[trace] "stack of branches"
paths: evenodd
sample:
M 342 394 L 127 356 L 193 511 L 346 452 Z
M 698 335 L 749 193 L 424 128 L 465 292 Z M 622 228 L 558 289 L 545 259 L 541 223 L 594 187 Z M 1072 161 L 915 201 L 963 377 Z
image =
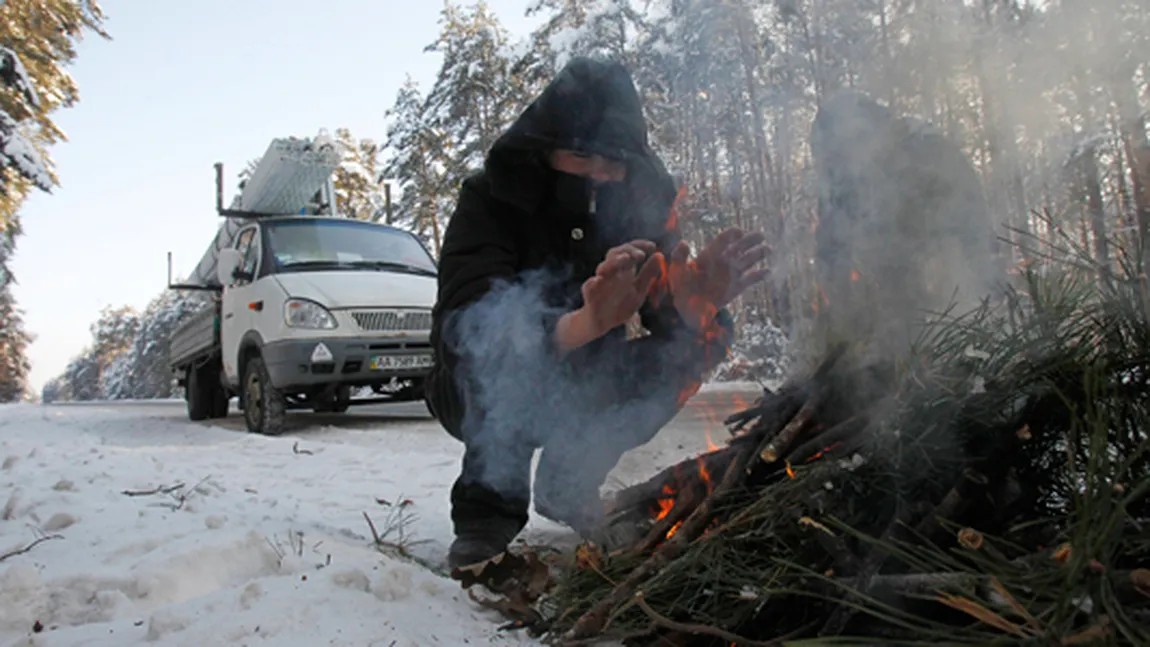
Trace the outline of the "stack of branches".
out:
M 618 638 L 635 645 L 972 644 L 1150 644 L 1150 324 L 1144 289 L 1133 261 L 1127 280 L 1063 264 L 1035 263 L 1005 299 L 961 316 L 944 316 L 920 337 L 909 357 L 880 364 L 851 347 L 836 347 L 811 375 L 792 380 L 728 421 L 734 435 L 726 448 L 682 463 L 618 494 L 611 503 L 614 525 L 648 523 L 637 539 L 622 546 L 582 545 L 544 604 L 550 636 L 566 644 Z

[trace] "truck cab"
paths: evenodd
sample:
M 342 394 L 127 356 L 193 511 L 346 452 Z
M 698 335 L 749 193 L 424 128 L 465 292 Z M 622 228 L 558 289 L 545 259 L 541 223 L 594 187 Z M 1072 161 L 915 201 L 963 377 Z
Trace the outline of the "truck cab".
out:
M 223 208 L 222 164 L 216 164 L 217 212 L 226 219 L 189 281 L 169 288 L 212 291 L 211 307 L 194 314 L 174 331 L 169 346 L 169 364 L 178 383 L 185 387 L 189 418 L 197 420 L 227 417 L 231 398 L 237 395 L 249 431 L 274 435 L 283 432 L 286 411 L 294 408 L 342 414 L 350 405 L 422 399 L 423 382 L 432 367 L 431 314 L 437 291 L 435 260 L 415 235 L 385 224 L 342 217 L 336 211 L 331 171 L 339 164 L 340 154 L 323 132 L 314 140 L 290 138 L 274 140 L 230 209 Z M 352 397 L 370 388 L 374 396 Z

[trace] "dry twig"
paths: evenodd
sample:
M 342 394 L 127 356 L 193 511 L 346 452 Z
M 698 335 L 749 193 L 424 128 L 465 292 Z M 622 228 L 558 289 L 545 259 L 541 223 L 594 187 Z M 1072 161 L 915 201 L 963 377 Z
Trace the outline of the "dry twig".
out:
M 24 547 L 0 554 L 0 563 L 12 557 L 28 553 L 39 544 L 51 540 L 64 538 L 62 535 L 56 534 L 54 535 L 46 535 L 38 538 Z
M 130 497 L 143 496 L 148 496 L 158 494 L 170 494 L 185 487 L 183 481 L 170 486 L 158 486 L 154 488 L 146 490 L 124 490 L 120 493 Z

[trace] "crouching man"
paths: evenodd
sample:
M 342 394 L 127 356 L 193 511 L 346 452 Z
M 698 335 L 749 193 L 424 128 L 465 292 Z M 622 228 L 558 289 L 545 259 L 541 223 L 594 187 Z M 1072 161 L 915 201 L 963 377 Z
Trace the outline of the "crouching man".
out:
M 483 170 L 465 180 L 443 241 L 432 337 L 437 362 L 426 385 L 427 404 L 447 431 L 466 445 L 461 472 L 450 493 L 455 537 L 448 558 L 454 568 L 501 554 L 527 523 L 532 490 L 531 463 L 535 450 L 542 449 L 535 477 L 535 512 L 587 535 L 603 517 L 600 487 L 623 453 L 649 441 L 675 415 L 709 370 L 723 360 L 731 342 L 732 321 L 724 306 L 767 273 L 756 267 L 767 255 L 762 235 L 724 230 L 694 258 L 670 217 L 677 192 L 674 182 L 650 147 L 640 100 L 628 71 L 615 63 L 583 58 L 571 61 L 488 151 Z M 626 334 L 627 323 L 637 316 L 647 334 L 637 339 Z

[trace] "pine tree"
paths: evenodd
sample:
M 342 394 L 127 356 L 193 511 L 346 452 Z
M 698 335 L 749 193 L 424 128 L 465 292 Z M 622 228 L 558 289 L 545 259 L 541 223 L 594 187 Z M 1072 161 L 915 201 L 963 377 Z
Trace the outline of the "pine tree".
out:
M 448 2 L 441 13 L 439 37 L 424 51 L 441 53 L 443 60 L 435 82 L 426 97 L 425 114 L 435 126 L 450 138 L 452 148 L 450 173 L 456 185 L 467 175 L 481 167 L 484 156 L 506 127 L 516 118 L 530 98 L 528 85 L 512 71 L 513 59 L 509 34 L 483 1 L 465 8 Z
M 5 82 L 0 90 L 0 129 L 12 133 L 13 124 L 19 124 L 20 136 L 13 138 L 4 137 L 6 152 L 17 153 L 30 166 L 14 173 L 5 160 L 0 198 L 0 225 L 5 225 L 16 217 L 17 210 L 34 185 L 45 190 L 58 183 L 47 148 L 53 144 L 66 140 L 66 136 L 53 120 L 52 115 L 57 109 L 74 106 L 79 99 L 78 86 L 64 68 L 76 58 L 75 46 L 88 30 L 110 39 L 102 27 L 104 16 L 96 0 L 8 0 L 0 5 L 0 23 L 6 26 L 0 34 L 0 53 Z
M 337 128 L 334 136 L 343 149 L 343 159 L 341 165 L 335 170 L 334 180 L 337 208 L 345 216 L 361 220 L 378 220 L 382 215 L 385 201 L 380 184 L 381 174 L 381 151 L 379 145 L 372 139 L 356 139 L 347 128 Z
M 406 228 L 415 234 L 438 256 L 441 244 L 441 237 L 450 209 L 454 186 L 450 169 L 456 166 L 451 157 L 452 148 L 447 133 L 435 125 L 429 117 L 426 105 L 416 83 L 409 78 L 399 92 L 394 105 L 386 112 L 390 122 L 387 132 L 387 148 L 390 153 L 384 171 L 386 176 L 395 180 L 401 192 L 392 224 Z
M 6 284 L 0 288 L 0 402 L 13 402 L 23 399 L 27 389 L 26 381 L 30 366 L 26 353 L 26 348 L 33 338 L 24 330 L 22 315 L 16 307 L 10 291 L 10 285 Z
M 389 121 L 385 148 L 388 152 L 384 176 L 395 181 L 400 192 L 395 208 L 394 224 L 409 228 L 438 255 L 442 236 L 464 177 L 479 169 L 489 148 L 531 100 L 540 80 L 510 36 L 483 1 L 464 7 L 449 1 L 441 13 L 439 37 L 424 49 L 444 56 L 435 81 L 425 95 L 410 78 L 402 87 L 387 114 Z
M 58 108 L 74 106 L 78 99 L 78 87 L 64 68 L 76 57 L 75 45 L 89 29 L 108 39 L 102 28 L 103 14 L 95 0 L 7 0 L 0 3 L 0 24 L 6 27 L 0 33 L 0 318 L 0 363 L 0 399 L 10 401 L 24 396 L 29 363 L 24 353 L 32 338 L 24 331 L 22 318 L 9 288 L 14 282 L 7 264 L 21 230 L 17 210 L 33 188 L 48 191 L 58 183 L 47 148 L 66 137 L 50 117 Z

